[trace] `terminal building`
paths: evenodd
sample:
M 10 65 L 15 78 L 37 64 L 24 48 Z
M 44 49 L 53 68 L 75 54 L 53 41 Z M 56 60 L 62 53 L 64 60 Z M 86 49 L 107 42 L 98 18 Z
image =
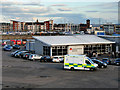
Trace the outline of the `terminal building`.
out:
M 103 54 L 112 52 L 112 44 L 116 43 L 96 36 L 94 35 L 74 35 L 72 36 L 33 36 L 34 40 L 35 38 L 34 50 L 35 48 L 35 53 L 38 54 L 42 55 L 57 56 L 62 56 L 67 54 L 74 55 L 78 55 L 85 54 L 94 53 L 92 52 L 99 54 Z
M 116 52 L 120 52 L 120 34 L 115 34 L 111 35 L 99 35 L 97 36 L 107 40 L 112 41 L 116 42 L 115 43 L 113 49 L 114 47 L 113 51 Z

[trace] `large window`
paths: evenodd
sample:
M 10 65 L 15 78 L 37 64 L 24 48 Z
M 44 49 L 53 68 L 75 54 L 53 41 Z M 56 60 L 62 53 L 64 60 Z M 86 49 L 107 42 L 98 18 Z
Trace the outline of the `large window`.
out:
M 52 54 L 53 56 L 62 55 L 66 55 L 67 53 L 67 46 L 56 46 L 52 47 Z
M 50 56 L 50 47 L 48 46 L 43 46 L 43 55 L 47 55 Z
M 95 53 L 102 54 L 111 52 L 112 49 L 110 44 L 98 44 L 94 45 L 84 45 L 84 54 Z

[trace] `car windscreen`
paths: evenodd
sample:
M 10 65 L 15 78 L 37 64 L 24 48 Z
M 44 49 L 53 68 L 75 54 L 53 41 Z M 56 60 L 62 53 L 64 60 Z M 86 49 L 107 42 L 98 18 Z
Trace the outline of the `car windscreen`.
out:
M 63 59 L 63 57 L 58 57 L 61 59 Z
M 45 58 L 49 59 L 51 57 L 47 56 Z
M 103 61 L 107 61 L 109 59 L 102 59 Z
M 103 62 L 99 60 L 95 60 L 101 63 L 103 63 Z
M 11 48 L 11 46 L 7 46 L 4 48 Z
M 30 55 L 30 53 L 26 53 L 26 55 Z
M 23 52 L 19 52 L 16 54 L 21 54 Z
M 19 47 L 19 45 L 14 45 L 17 47 Z
M 116 61 L 120 61 L 120 59 L 116 59 Z
M 92 59 L 93 62 L 98 64 L 98 61 Z
M 7 47 L 12 47 L 9 45 L 7 45 Z
M 54 59 L 58 59 L 58 57 L 54 57 Z

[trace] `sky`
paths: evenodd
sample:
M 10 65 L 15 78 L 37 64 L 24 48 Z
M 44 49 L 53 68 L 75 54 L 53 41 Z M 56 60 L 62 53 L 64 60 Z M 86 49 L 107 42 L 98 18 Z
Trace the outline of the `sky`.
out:
M 91 20 L 91 24 L 103 24 L 109 22 L 117 24 L 118 22 L 118 1 L 120 0 L 89 0 L 89 2 L 87 2 L 88 0 L 67 0 L 1 0 L 0 9 L 1 14 L 0 15 L 0 22 L 10 22 L 10 20 L 13 20 L 25 22 L 32 21 L 36 21 L 37 19 L 42 22 L 43 21 L 50 20 L 50 19 L 54 20 L 54 23 L 73 23 L 75 24 L 86 23 L 86 20 L 89 19 Z

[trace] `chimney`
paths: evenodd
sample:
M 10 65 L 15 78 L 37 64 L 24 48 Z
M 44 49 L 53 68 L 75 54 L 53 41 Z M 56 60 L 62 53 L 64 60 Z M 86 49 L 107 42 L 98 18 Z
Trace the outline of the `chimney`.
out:
M 38 19 L 35 21 L 38 22 Z
M 90 20 L 88 19 L 86 20 L 87 28 L 90 28 Z

